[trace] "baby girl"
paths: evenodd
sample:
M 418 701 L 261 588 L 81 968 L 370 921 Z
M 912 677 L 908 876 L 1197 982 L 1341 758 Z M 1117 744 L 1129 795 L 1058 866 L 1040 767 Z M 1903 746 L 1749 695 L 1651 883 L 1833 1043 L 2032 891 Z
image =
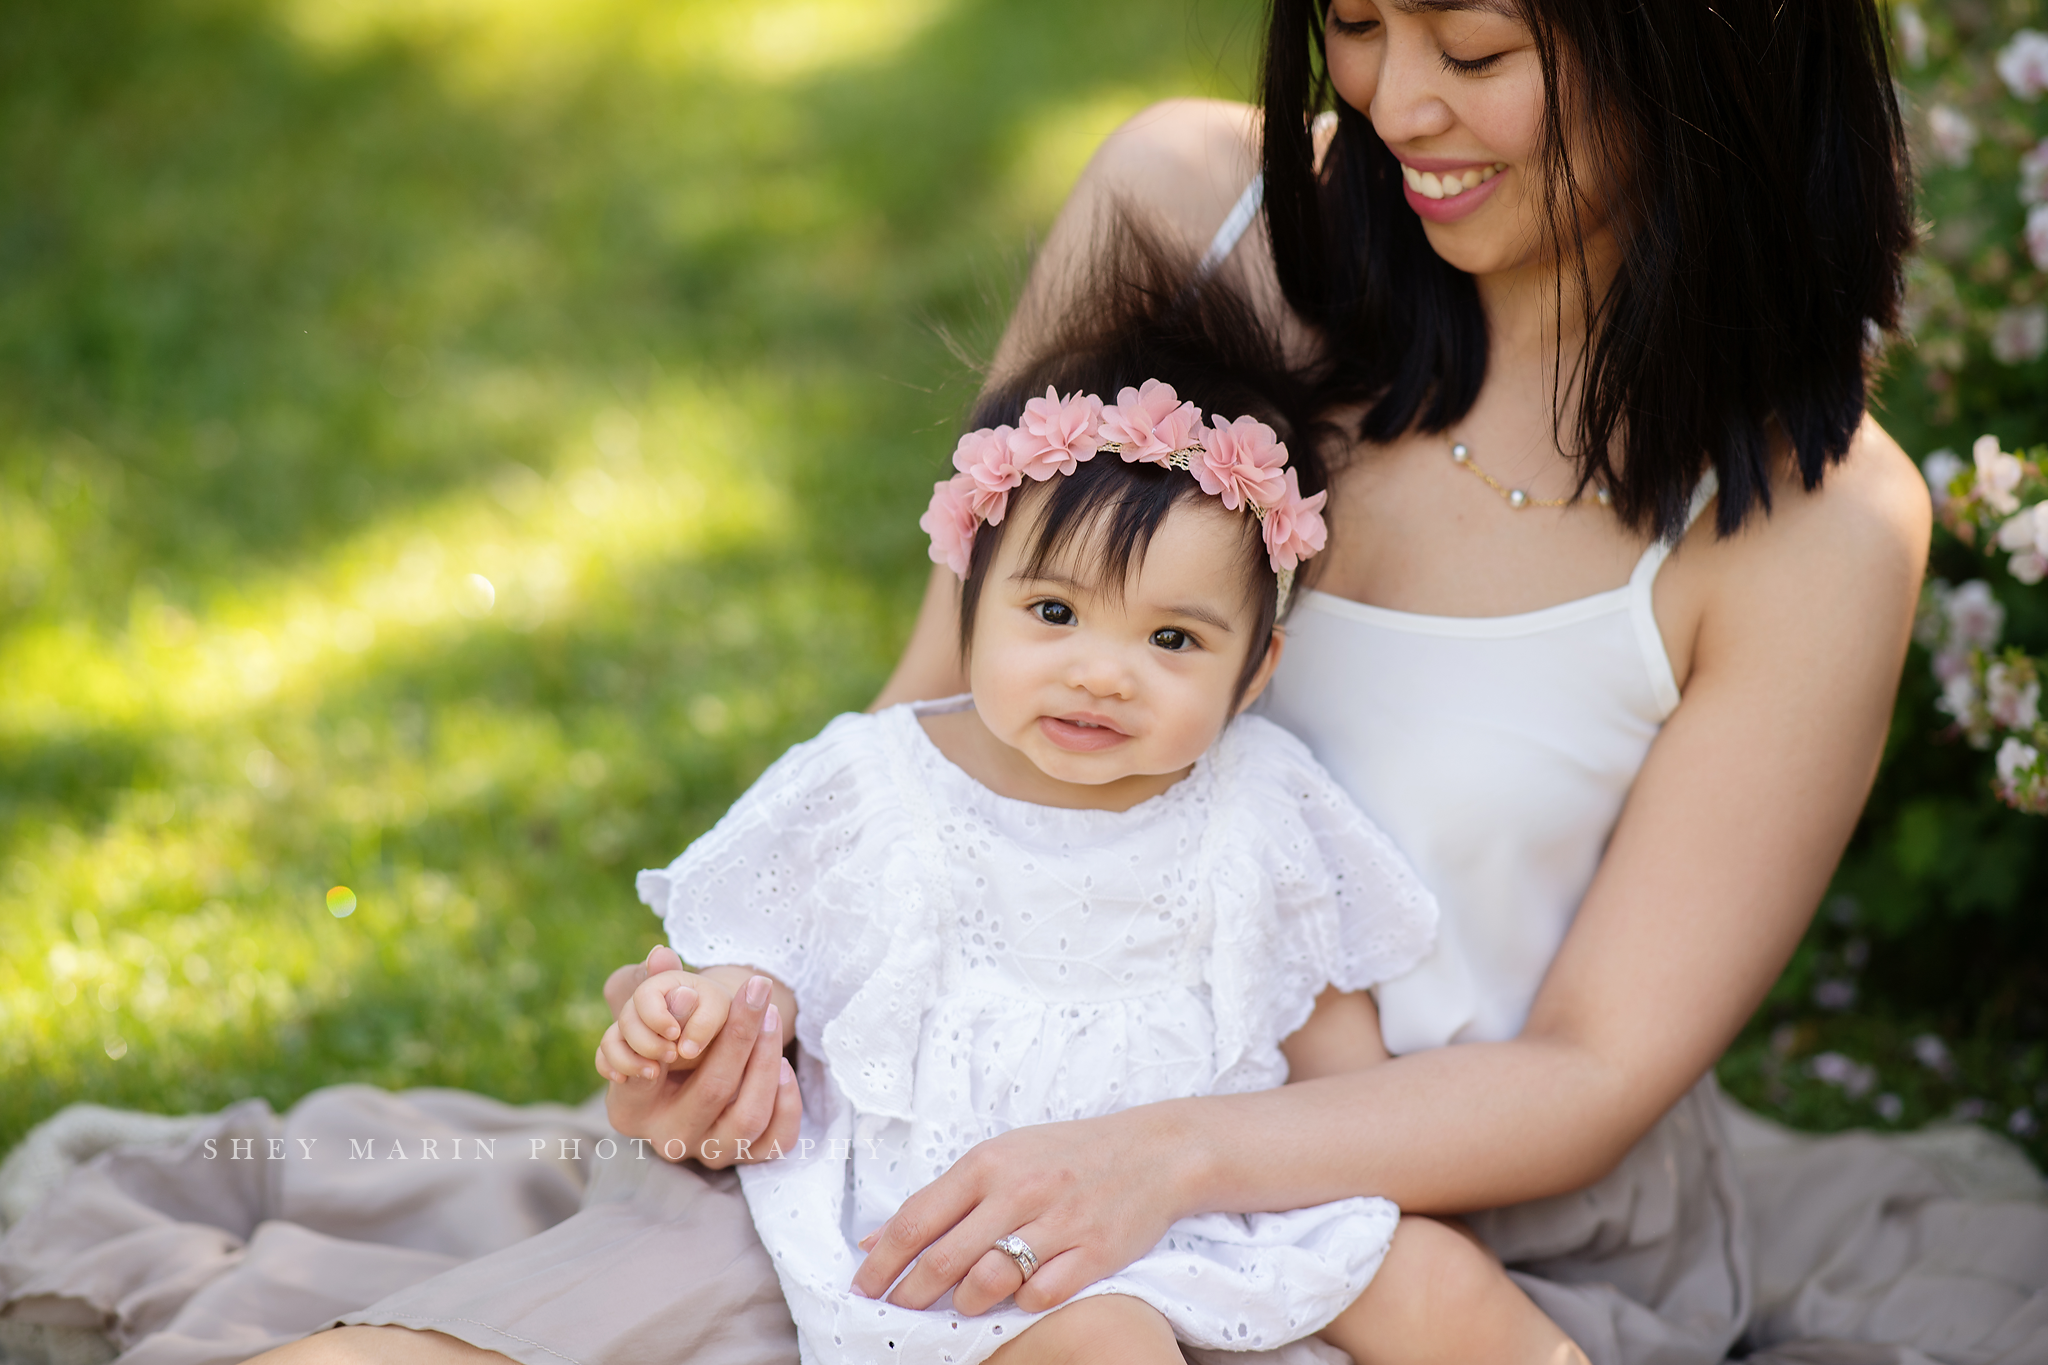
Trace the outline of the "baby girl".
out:
M 1152 1252 L 1047 1314 L 1003 1304 L 979 1317 L 864 1298 L 849 1286 L 868 1234 L 974 1144 L 1014 1127 L 1073 1119 L 1167 1099 L 1265 1088 L 1384 1059 L 1369 987 L 1408 970 L 1432 945 L 1435 904 L 1398 853 L 1289 733 L 1245 711 L 1273 672 L 1295 570 L 1326 541 L 1314 459 L 1283 442 L 1306 435 L 1282 369 L 1260 366 L 1231 309 L 1199 295 L 1141 300 L 985 395 L 924 518 L 934 557 L 961 576 L 960 635 L 970 694 L 839 719 L 776 762 L 713 829 L 638 887 L 692 971 L 657 971 L 639 988 L 600 1049 L 599 1068 L 615 1081 L 695 1064 L 740 990 L 774 991 L 769 1023 L 797 1039 L 804 1121 L 791 1150 L 747 1151 L 740 1178 L 759 1233 L 775 1262 L 807 1363 L 1050 1359 L 1063 1320 L 1124 1361 L 1181 1361 L 1175 1341 L 1224 1350 L 1268 1349 L 1315 1333 L 1343 1344 L 1345 1313 L 1385 1257 L 1399 1214 L 1386 1200 L 1359 1196 L 1295 1211 L 1185 1218 Z M 1028 1226 L 994 1241 L 1021 1286 L 1039 1263 Z

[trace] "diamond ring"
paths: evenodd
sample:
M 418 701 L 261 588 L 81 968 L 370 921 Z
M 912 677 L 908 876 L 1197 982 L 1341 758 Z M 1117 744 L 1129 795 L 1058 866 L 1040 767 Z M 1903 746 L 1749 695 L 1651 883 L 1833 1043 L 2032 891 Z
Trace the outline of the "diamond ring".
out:
M 1020 1237 L 1013 1233 L 995 1242 L 993 1248 L 1013 1258 L 1022 1275 L 1027 1282 L 1038 1266 L 1038 1258 L 1029 1245 Z

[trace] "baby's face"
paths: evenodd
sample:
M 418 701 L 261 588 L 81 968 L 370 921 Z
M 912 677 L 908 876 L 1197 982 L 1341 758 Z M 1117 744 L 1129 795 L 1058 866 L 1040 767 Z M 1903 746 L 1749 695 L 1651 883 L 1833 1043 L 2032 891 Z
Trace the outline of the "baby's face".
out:
M 1233 712 L 1233 698 L 1255 623 L 1242 576 L 1246 514 L 1184 503 L 1168 514 L 1122 594 L 1071 561 L 1046 567 L 1042 578 L 1023 577 L 1037 509 L 1019 509 L 1025 521 L 1009 529 L 986 578 L 971 645 L 968 669 L 977 712 L 989 732 L 1057 782 L 1087 785 L 1123 784 L 1166 789 L 1212 744 Z M 1256 695 L 1278 651 L 1269 656 L 1245 699 Z M 1088 558 L 1085 547 L 1068 561 Z

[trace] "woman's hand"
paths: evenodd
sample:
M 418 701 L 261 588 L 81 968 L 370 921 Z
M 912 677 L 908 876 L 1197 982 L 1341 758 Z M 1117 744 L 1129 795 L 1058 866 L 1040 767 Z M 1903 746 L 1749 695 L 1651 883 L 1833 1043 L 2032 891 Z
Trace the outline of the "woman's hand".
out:
M 690 1070 L 663 1069 L 657 1078 L 612 1081 L 607 1093 L 607 1118 L 621 1135 L 648 1139 L 668 1161 L 693 1158 L 713 1168 L 766 1158 L 770 1149 L 787 1151 L 794 1145 L 801 1116 L 801 1099 L 792 1069 L 781 1054 L 784 1043 L 782 1012 L 774 1001 L 769 978 L 757 976 L 734 995 L 724 1024 Z M 615 1014 L 628 1006 L 636 989 L 651 976 L 680 969 L 680 960 L 664 947 L 645 962 L 616 970 L 606 984 L 605 995 Z
M 958 1311 L 976 1316 L 1014 1293 L 1020 1308 L 1034 1313 L 1055 1307 L 1088 1285 L 1127 1266 L 1155 1247 L 1173 1222 L 1187 1211 L 1180 1206 L 1193 1162 L 1176 1144 L 1166 1105 L 1154 1105 L 1093 1119 L 1020 1128 L 974 1146 L 946 1173 L 914 1195 L 863 1244 L 870 1252 L 852 1281 L 855 1291 L 875 1299 L 903 1275 L 887 1300 L 920 1311 L 952 1289 Z M 997 1240 L 1014 1232 L 1036 1253 L 1040 1264 L 1027 1284 L 1009 1255 L 992 1249 Z

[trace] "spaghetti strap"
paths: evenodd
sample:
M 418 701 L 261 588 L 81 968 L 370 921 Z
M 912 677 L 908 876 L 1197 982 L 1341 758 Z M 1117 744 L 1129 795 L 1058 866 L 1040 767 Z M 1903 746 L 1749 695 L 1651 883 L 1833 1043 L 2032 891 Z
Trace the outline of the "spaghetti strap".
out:
M 1657 573 L 1680 539 L 1695 525 L 1719 490 L 1716 470 L 1709 467 L 1694 487 L 1684 531 L 1672 539 L 1658 538 L 1643 552 L 1628 584 L 1630 612 L 1638 642 L 1658 704 L 1666 718 L 1677 706 L 1681 696 L 1654 613 L 1653 586 Z
M 1230 255 L 1256 217 L 1262 205 L 1264 188 L 1263 171 L 1251 179 L 1218 229 L 1196 268 L 1196 279 L 1205 279 L 1214 273 Z

